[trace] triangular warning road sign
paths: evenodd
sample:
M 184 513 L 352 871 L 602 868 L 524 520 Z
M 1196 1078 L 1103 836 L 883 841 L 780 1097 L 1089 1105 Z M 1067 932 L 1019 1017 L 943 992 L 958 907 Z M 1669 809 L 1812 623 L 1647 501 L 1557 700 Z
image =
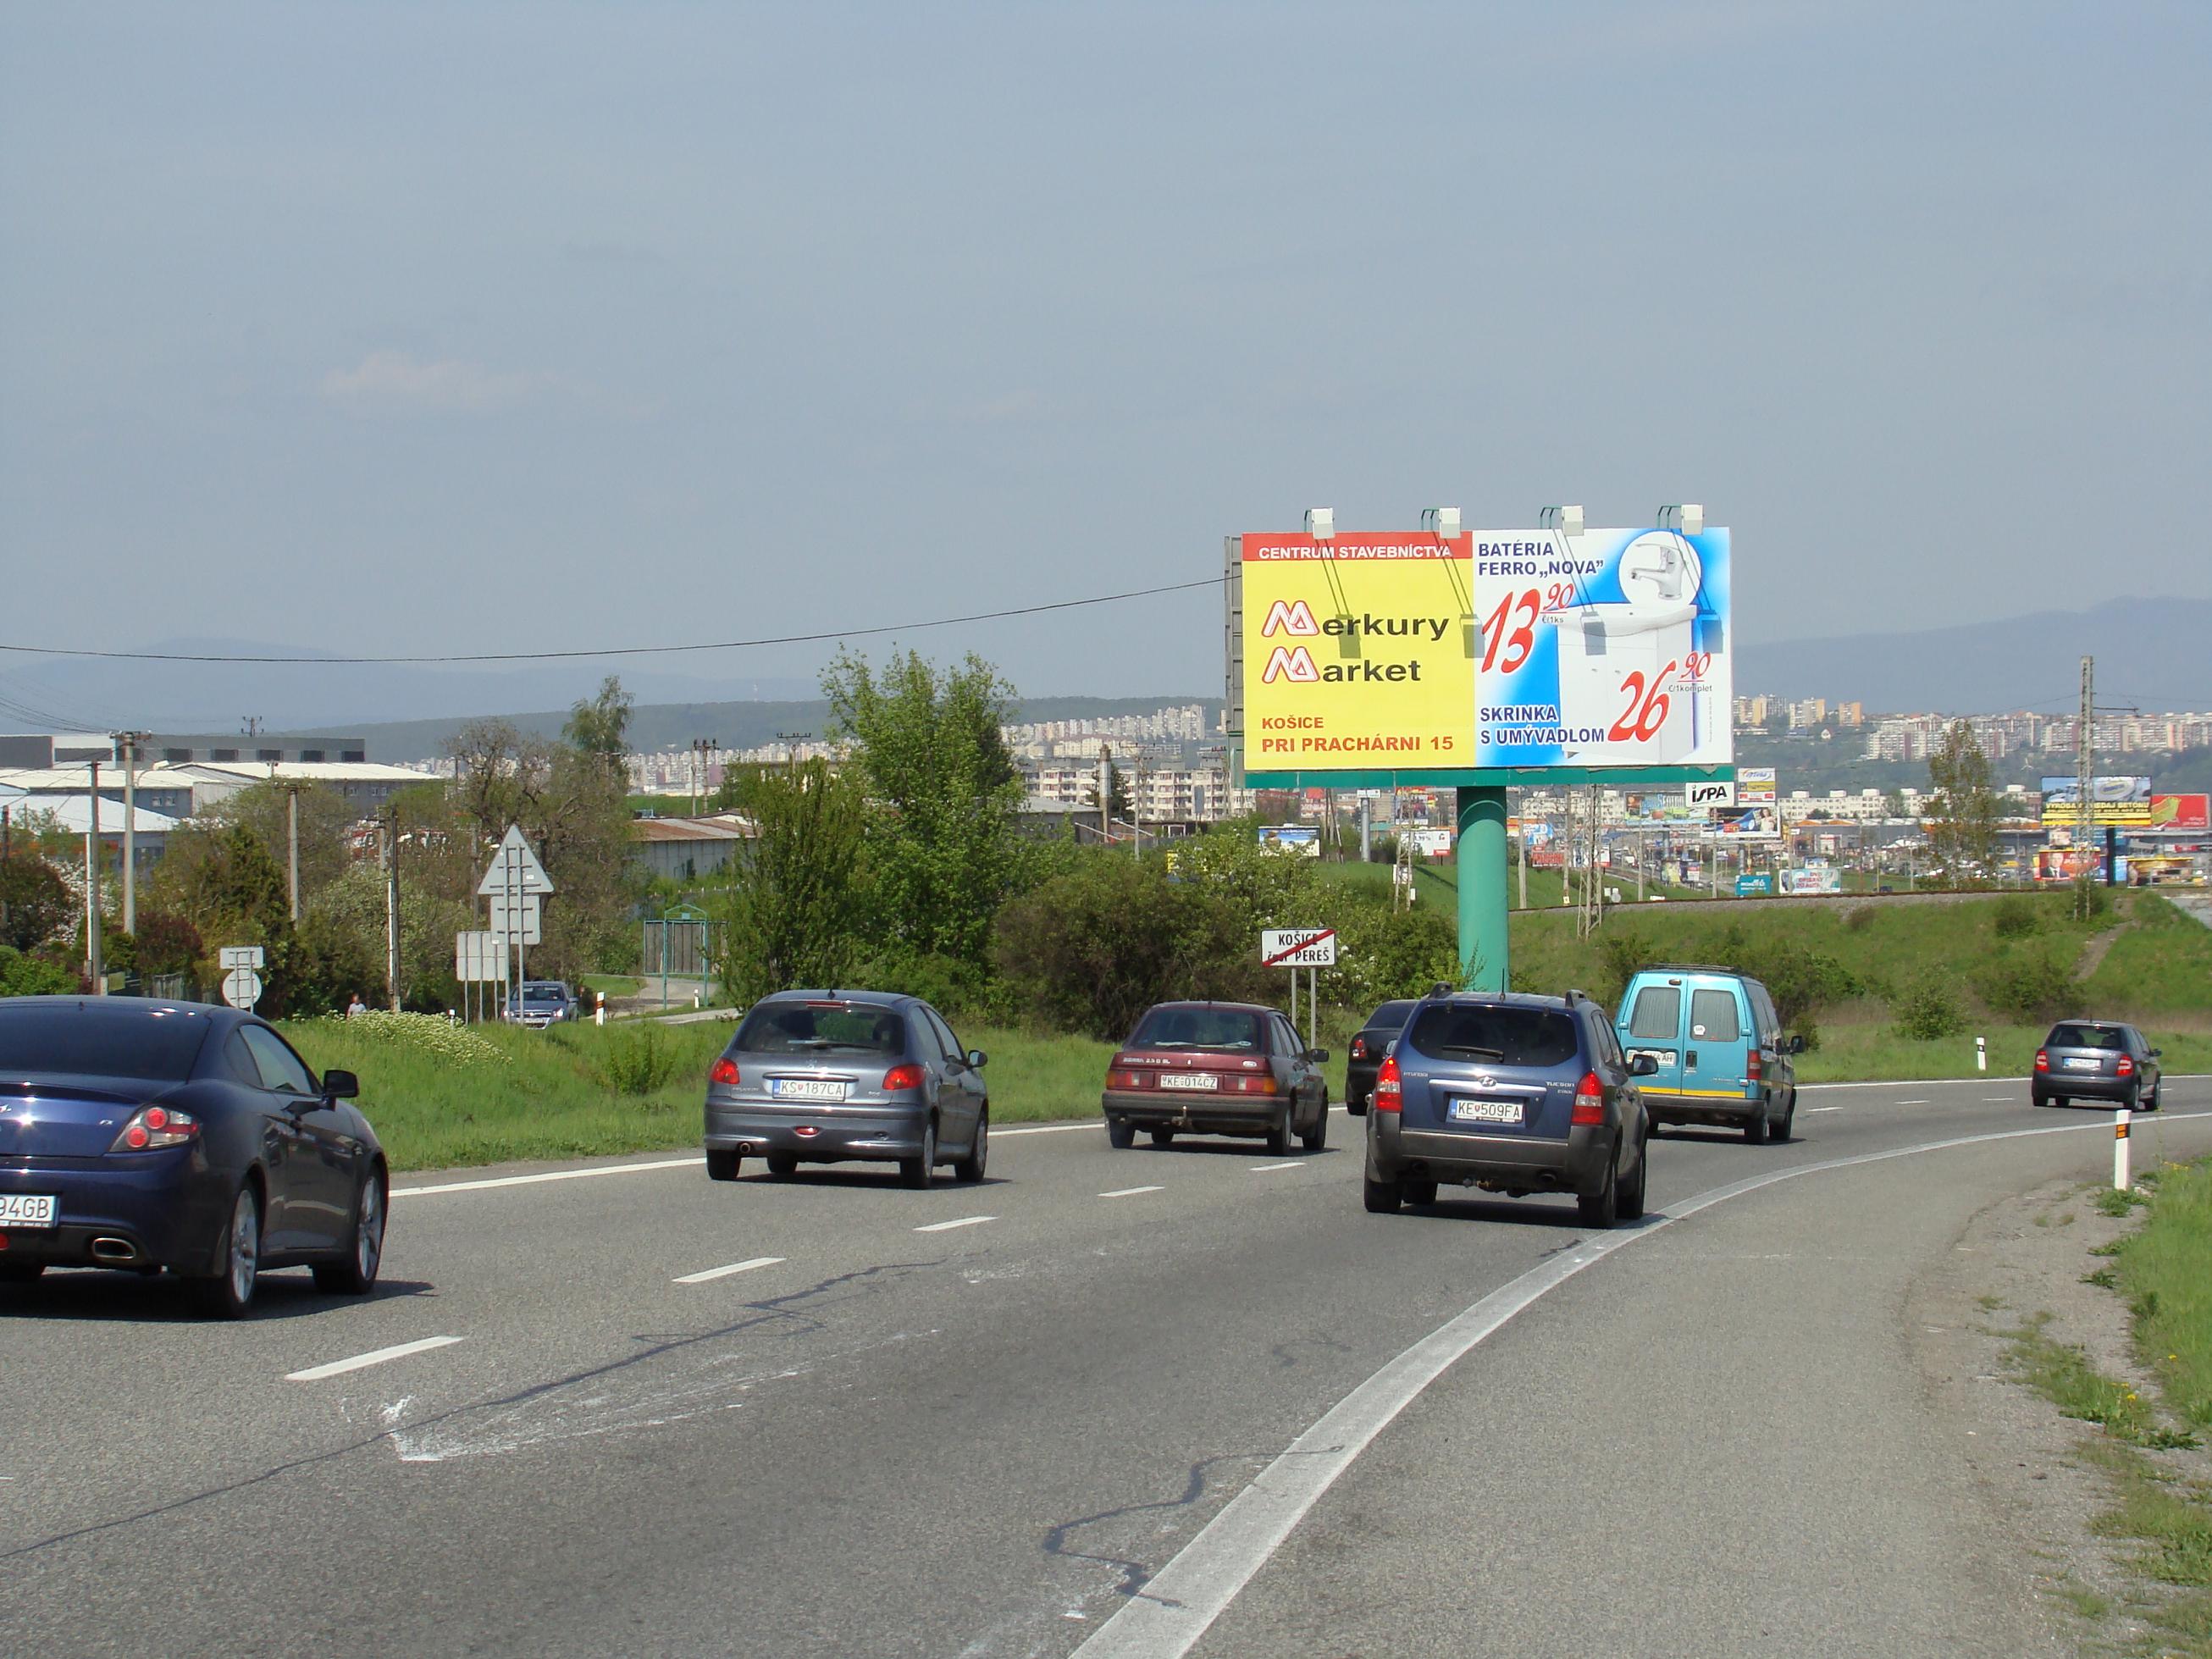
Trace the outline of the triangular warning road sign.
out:
M 556 891 L 544 869 L 518 824 L 509 826 L 477 891 L 480 896 L 513 895 L 544 896 Z

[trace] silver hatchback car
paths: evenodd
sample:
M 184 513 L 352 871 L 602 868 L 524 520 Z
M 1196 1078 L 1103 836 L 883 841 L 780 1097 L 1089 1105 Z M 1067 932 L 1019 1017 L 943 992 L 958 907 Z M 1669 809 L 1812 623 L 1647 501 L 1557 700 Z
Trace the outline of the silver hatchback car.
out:
M 804 1162 L 891 1161 L 908 1187 L 927 1188 L 939 1167 L 948 1163 L 961 1181 L 981 1181 L 987 1164 L 989 1106 L 981 1050 L 963 1050 L 945 1019 L 924 1000 L 895 994 L 842 990 L 779 992 L 753 1006 L 710 1072 L 705 1105 L 705 1157 L 710 1178 L 734 1182 L 746 1157 L 762 1156 L 772 1176 L 788 1176 Z

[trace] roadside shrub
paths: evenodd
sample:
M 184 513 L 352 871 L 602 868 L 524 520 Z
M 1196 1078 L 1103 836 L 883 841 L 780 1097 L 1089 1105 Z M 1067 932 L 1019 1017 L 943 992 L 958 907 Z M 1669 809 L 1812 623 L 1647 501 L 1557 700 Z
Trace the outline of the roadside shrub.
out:
M 1363 1010 L 1389 999 L 1422 995 L 1437 981 L 1459 982 L 1461 975 L 1455 920 L 1434 909 L 1393 910 L 1382 903 L 1340 900 L 1322 917 L 1322 925 L 1335 925 L 1340 945 L 1337 966 L 1322 971 L 1320 984 L 1323 1000 Z
M 675 1047 L 658 1024 L 647 1023 L 613 1030 L 593 1066 L 601 1082 L 618 1093 L 646 1097 L 657 1091 L 674 1076 L 680 1060 Z
M 0 943 L 0 997 L 9 997 L 67 994 L 79 989 L 79 975 L 43 957 L 19 951 Z
M 2114 908 L 2112 892 L 2094 877 L 2076 878 L 2073 884 L 2070 914 L 2075 920 L 2087 921 L 2100 921 L 2109 915 Z
M 2006 954 L 1988 963 L 1975 977 L 1974 989 L 1992 1012 L 2032 1023 L 2054 1018 L 2067 1012 L 2076 997 L 2078 984 L 2069 963 L 2045 951 L 2030 951 L 2018 955 Z
M 1791 1022 L 1787 1022 L 1793 1034 L 1802 1038 L 1807 1053 L 1817 1052 L 1820 1047 L 1821 1035 L 1817 1021 L 1809 1014 L 1802 1014 Z
M 2002 939 L 2017 939 L 2034 934 L 2041 929 L 2044 918 L 2041 908 L 2027 895 L 2013 894 L 2002 898 L 1995 908 L 1993 926 L 1996 935 Z
M 1658 958 L 1656 948 L 1632 927 L 1601 932 L 1597 938 L 1596 956 L 1601 974 L 1589 993 L 1608 1006 L 1617 1006 L 1633 973 Z
M 430 1056 L 458 1069 L 503 1066 L 507 1060 L 497 1046 L 483 1036 L 439 1015 L 372 1010 L 349 1018 L 341 1014 L 326 1015 L 314 1024 L 330 1027 L 362 1043 L 386 1045 Z
M 1873 904 L 1862 904 L 1847 908 L 1843 915 L 1842 924 L 1846 930 L 1854 933 L 1865 933 L 1873 924 L 1877 911 Z
M 1913 981 L 1893 1003 L 1893 1016 L 1899 1032 L 1910 1040 L 1931 1041 L 1958 1035 L 1966 1030 L 1966 1022 L 1963 1007 L 1947 979 L 1930 972 Z

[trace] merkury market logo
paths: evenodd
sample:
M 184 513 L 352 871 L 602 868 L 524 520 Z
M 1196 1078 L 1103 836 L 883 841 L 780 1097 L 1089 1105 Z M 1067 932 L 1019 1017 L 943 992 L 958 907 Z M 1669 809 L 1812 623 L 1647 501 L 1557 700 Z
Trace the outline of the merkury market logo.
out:
M 1270 607 L 1261 630 L 1262 639 L 1328 637 L 1354 641 L 1399 639 L 1429 644 L 1441 643 L 1453 619 L 1430 616 L 1384 616 L 1371 612 L 1340 615 L 1318 621 L 1307 601 L 1276 599 Z M 1270 653 L 1261 675 L 1261 684 L 1369 684 L 1420 682 L 1422 664 L 1416 657 L 1396 662 L 1360 661 L 1317 665 L 1308 645 L 1277 643 Z

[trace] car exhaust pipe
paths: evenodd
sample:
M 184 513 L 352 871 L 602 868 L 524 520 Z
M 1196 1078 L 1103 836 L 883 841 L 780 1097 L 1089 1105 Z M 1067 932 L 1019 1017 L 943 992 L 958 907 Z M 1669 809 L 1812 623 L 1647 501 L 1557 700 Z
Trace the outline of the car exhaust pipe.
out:
M 752 1143 L 740 1141 L 737 1143 L 734 1150 L 739 1157 L 743 1157 L 757 1155 L 756 1148 Z
M 138 1255 L 137 1248 L 128 1240 L 110 1237 L 100 1237 L 91 1240 L 88 1252 L 96 1261 L 112 1263 L 126 1263 L 135 1261 Z

